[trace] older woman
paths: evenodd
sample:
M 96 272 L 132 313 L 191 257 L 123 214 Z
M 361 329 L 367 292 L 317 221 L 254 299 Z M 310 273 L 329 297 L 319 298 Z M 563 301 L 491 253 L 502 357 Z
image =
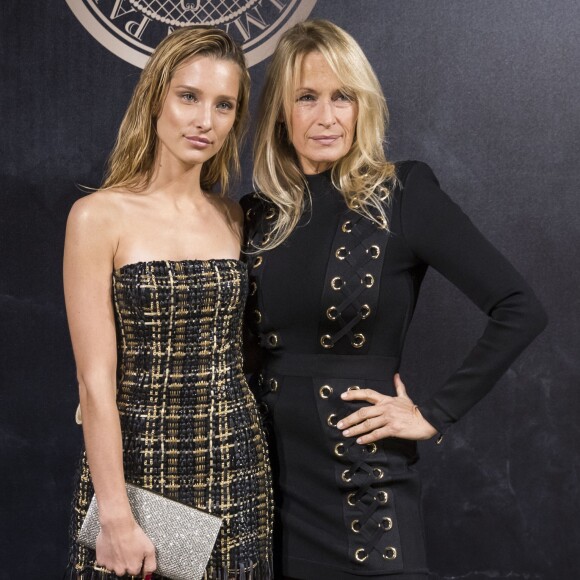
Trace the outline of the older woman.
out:
M 65 298 L 78 376 L 86 454 L 82 458 L 71 529 L 73 537 L 67 579 L 112 579 L 127 575 L 151 578 L 157 566 L 154 546 L 133 517 L 124 485 L 126 481 L 222 517 L 223 523 L 206 570 L 206 578 L 271 579 L 271 496 L 270 473 L 256 405 L 243 375 L 241 353 L 241 323 L 247 290 L 247 269 L 239 259 L 243 217 L 239 205 L 212 191 L 217 184 L 225 193 L 233 170 L 239 167 L 238 144 L 244 130 L 249 94 L 249 77 L 241 49 L 221 30 L 183 28 L 166 37 L 156 49 L 140 77 L 119 132 L 103 188 L 75 202 L 68 219 L 64 261 Z M 94 490 L 98 500 L 101 529 L 93 552 L 76 540 Z
M 416 441 L 442 435 L 493 387 L 494 383 L 545 325 L 545 312 L 524 280 L 441 189 L 429 166 L 420 162 L 391 163 L 385 159 L 383 148 L 387 111 L 379 82 L 357 43 L 345 31 L 323 20 L 294 25 L 280 40 L 267 74 L 255 142 L 255 181 L 258 193 L 243 199 L 247 215 L 251 276 L 249 318 L 263 354 L 258 389 L 273 435 L 280 528 L 278 556 L 283 576 L 300 579 L 341 580 L 363 577 L 413 580 L 427 577 L 418 473 L 411 467 L 417 458 Z M 401 353 L 425 272 L 430 265 L 439 271 L 489 316 L 485 331 L 458 369 L 430 399 L 416 406 L 398 374 Z

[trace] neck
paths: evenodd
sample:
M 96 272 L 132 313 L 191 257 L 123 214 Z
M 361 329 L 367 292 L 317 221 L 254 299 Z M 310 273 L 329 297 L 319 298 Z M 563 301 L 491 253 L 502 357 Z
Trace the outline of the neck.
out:
M 331 168 L 332 165 L 331 162 L 321 162 L 323 161 L 315 163 L 311 162 L 302 164 L 302 169 L 305 175 L 315 175 L 326 171 Z
M 157 191 L 161 192 L 176 199 L 196 197 L 203 197 L 200 180 L 202 165 L 185 165 L 174 159 L 166 159 L 157 160 L 158 161 L 148 189 L 152 192 Z

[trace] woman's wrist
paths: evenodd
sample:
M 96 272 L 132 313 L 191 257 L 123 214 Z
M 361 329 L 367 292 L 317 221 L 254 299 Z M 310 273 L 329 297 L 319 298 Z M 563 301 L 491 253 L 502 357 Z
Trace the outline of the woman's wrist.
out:
M 136 524 L 133 514 L 129 511 L 128 513 L 110 513 L 101 515 L 99 512 L 99 520 L 102 530 L 107 531 L 113 529 L 125 528 L 130 529 Z
M 102 527 L 134 524 L 134 518 L 127 498 L 122 499 L 102 500 L 98 499 L 99 509 L 99 520 Z

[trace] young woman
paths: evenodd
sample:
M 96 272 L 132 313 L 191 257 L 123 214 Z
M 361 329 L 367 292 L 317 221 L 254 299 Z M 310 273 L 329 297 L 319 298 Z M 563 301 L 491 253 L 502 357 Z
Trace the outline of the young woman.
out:
M 121 126 L 102 189 L 77 201 L 69 214 L 64 257 L 64 283 L 67 310 L 78 375 L 85 447 L 75 501 L 68 578 L 115 578 L 129 574 L 151 578 L 156 566 L 154 546 L 132 517 L 124 485 L 127 481 L 224 518 L 206 573 L 206 578 L 271 578 L 271 499 L 269 467 L 255 403 L 244 379 L 241 361 L 241 319 L 247 293 L 247 266 L 239 261 L 242 217 L 239 205 L 212 191 L 218 185 L 227 192 L 231 170 L 239 169 L 238 146 L 248 114 L 249 77 L 241 50 L 224 32 L 208 29 L 181 29 L 162 40 L 143 71 Z M 94 490 L 98 499 L 101 529 L 95 553 L 75 542 Z
M 251 280 L 248 316 L 264 356 L 257 386 L 273 432 L 279 528 L 278 562 L 283 576 L 297 579 L 344 580 L 358 578 L 419 580 L 427 578 L 418 474 L 411 466 L 416 460 L 416 441 L 442 434 L 480 400 L 545 324 L 545 312 L 524 280 L 443 192 L 428 165 L 418 162 L 390 163 L 383 152 L 387 112 L 379 82 L 359 46 L 347 33 L 327 21 L 314 21 L 297 24 L 283 35 L 268 68 L 255 138 L 255 181 L 258 193 L 243 200 L 247 211 Z M 410 398 L 398 373 L 402 349 L 425 272 L 428 266 L 435 267 L 489 316 L 485 331 L 463 363 L 432 398 L 417 406 Z

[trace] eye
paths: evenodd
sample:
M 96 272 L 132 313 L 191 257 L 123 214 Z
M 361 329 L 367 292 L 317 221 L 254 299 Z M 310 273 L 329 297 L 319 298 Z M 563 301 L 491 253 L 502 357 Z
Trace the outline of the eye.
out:
M 223 102 L 218 103 L 217 108 L 219 110 L 227 111 L 235 109 L 234 108 L 234 104 L 228 101 L 225 101 Z
M 354 99 L 346 93 L 342 91 L 339 92 L 335 94 L 335 100 L 345 102 L 352 102 Z
M 303 102 L 305 102 L 314 101 L 315 99 L 314 95 L 313 95 L 309 93 L 301 95 L 300 95 L 297 100 Z
M 197 100 L 196 94 L 188 92 L 186 93 L 182 93 L 181 96 L 182 99 L 187 102 L 196 102 Z

